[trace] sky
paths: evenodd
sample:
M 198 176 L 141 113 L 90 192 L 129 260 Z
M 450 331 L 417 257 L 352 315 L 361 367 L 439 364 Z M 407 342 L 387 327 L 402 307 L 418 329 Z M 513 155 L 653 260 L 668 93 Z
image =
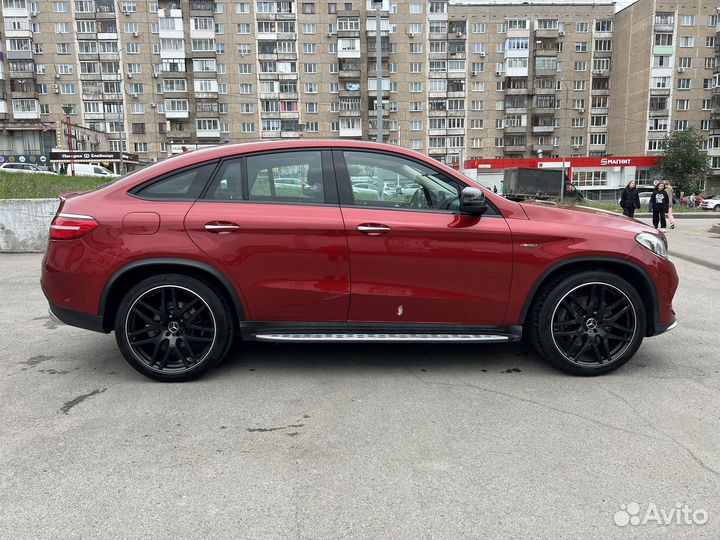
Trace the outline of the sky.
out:
M 630 5 L 634 3 L 637 0 L 617 0 L 615 8 L 616 12 L 621 10 Z

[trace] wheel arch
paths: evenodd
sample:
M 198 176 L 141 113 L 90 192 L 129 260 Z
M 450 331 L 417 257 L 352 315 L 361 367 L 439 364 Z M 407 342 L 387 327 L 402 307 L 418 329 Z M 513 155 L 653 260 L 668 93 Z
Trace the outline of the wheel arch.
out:
M 104 289 L 100 300 L 99 311 L 104 329 L 107 333 L 114 328 L 116 313 L 124 293 L 134 284 L 143 279 L 156 275 L 172 273 L 185 275 L 199 279 L 213 286 L 228 302 L 233 307 L 231 315 L 233 318 L 234 328 L 239 329 L 239 322 L 245 320 L 245 311 L 241 301 L 231 281 L 219 270 L 207 264 L 194 260 L 175 258 L 154 258 L 130 263 L 117 270 L 109 280 Z
M 519 323 L 524 325 L 536 301 L 540 297 L 545 286 L 561 275 L 572 272 L 599 270 L 608 271 L 618 275 L 627 281 L 637 290 L 641 297 L 647 314 L 647 327 L 645 331 L 645 336 L 653 335 L 658 324 L 658 308 L 659 304 L 657 291 L 651 278 L 646 271 L 639 266 L 627 260 L 610 257 L 583 257 L 561 261 L 548 269 L 536 280 L 523 306 Z

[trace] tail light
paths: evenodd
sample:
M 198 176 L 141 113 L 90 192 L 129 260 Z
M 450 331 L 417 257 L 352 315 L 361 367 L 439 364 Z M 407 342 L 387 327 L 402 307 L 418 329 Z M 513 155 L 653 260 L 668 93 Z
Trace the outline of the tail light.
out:
M 61 213 L 56 215 L 51 224 L 50 229 L 50 236 L 52 240 L 61 240 L 76 239 L 81 237 L 93 230 L 98 226 L 98 222 L 94 218 L 90 216 L 70 214 L 63 214 Z

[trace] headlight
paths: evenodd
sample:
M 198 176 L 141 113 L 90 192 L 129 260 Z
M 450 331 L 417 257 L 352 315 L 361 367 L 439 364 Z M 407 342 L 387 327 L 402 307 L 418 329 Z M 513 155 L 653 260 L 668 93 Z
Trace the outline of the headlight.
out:
M 657 255 L 663 258 L 667 258 L 667 248 L 663 239 L 651 233 L 644 232 L 637 234 L 635 238 L 637 242 Z

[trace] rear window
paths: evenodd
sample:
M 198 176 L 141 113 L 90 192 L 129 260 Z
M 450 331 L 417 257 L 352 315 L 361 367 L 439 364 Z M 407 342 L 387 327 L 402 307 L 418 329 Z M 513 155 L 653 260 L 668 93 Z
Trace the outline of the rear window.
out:
M 217 165 L 217 160 L 180 170 L 141 186 L 131 191 L 133 195 L 144 199 L 159 200 L 194 200 L 198 198 Z

